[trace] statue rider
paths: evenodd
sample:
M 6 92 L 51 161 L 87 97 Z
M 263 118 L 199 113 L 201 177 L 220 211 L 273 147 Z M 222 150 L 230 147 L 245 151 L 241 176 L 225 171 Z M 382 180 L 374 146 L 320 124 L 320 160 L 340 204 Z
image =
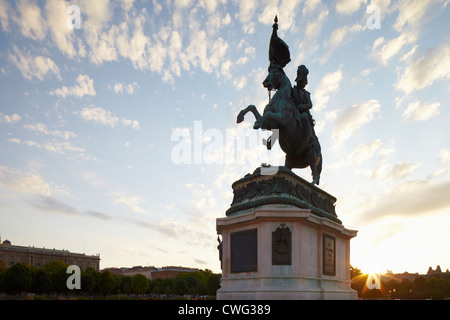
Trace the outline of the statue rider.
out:
M 304 65 L 300 65 L 297 70 L 297 76 L 295 80 L 296 84 L 292 90 L 292 97 L 296 106 L 295 111 L 295 116 L 297 120 L 305 128 L 307 136 L 308 148 L 313 147 L 313 141 L 314 143 L 313 135 L 315 135 L 314 130 L 314 122 L 312 117 L 310 113 L 310 109 L 312 108 L 312 104 L 309 92 L 304 89 L 308 83 L 307 76 L 309 74 L 309 70 Z

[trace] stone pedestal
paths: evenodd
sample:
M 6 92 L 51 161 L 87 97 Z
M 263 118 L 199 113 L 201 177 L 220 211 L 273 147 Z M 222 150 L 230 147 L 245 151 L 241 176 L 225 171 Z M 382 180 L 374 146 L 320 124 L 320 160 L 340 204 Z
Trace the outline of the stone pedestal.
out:
M 252 175 L 248 175 L 233 184 L 234 198 L 226 217 L 217 219 L 216 225 L 218 234 L 222 236 L 221 249 L 222 278 L 221 287 L 217 292 L 217 299 L 224 300 L 251 299 L 287 300 L 292 299 L 357 299 L 357 292 L 351 289 L 350 274 L 350 239 L 356 236 L 357 231 L 346 229 L 336 215 L 334 208 L 335 198 L 297 176 L 289 170 L 283 168 L 274 175 L 262 175 L 258 169 Z

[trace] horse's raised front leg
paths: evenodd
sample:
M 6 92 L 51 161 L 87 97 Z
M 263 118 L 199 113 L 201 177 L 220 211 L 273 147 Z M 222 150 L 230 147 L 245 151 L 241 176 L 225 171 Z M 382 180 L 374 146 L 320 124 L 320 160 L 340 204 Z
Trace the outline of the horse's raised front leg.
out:
M 240 112 L 237 117 L 237 123 L 242 123 L 240 122 L 244 121 L 244 117 L 248 112 L 252 112 L 254 115 L 256 119 L 255 123 L 253 127 L 254 129 L 258 129 L 261 127 L 260 122 L 262 117 L 254 105 L 249 105 L 248 107 L 240 111 Z

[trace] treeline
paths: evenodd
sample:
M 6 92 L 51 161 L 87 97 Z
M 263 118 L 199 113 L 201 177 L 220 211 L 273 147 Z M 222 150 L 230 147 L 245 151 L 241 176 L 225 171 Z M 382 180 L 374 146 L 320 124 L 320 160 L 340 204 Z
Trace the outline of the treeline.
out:
M 153 295 L 157 297 L 164 295 L 168 296 L 177 295 L 188 295 L 196 296 L 215 295 L 220 286 L 221 274 L 215 274 L 208 270 L 201 270 L 196 272 L 182 273 L 175 278 L 159 279 L 150 280 L 142 274 L 137 274 L 133 276 L 120 276 L 107 271 L 100 272 L 90 267 L 85 271 L 81 271 L 81 289 L 71 290 L 67 288 L 67 279 L 72 275 L 67 272 L 68 265 L 60 261 L 52 261 L 39 268 L 20 263 L 15 264 L 8 268 L 0 269 L 0 293 L 11 295 L 18 295 L 26 293 L 32 293 L 43 296 L 52 295 L 100 296 L 123 295 Z
M 412 280 L 404 279 L 400 282 L 393 279 L 386 281 L 381 281 L 380 289 L 369 289 L 367 285 L 368 274 L 363 274 L 359 272 L 354 273 L 352 269 L 352 288 L 358 291 L 358 296 L 363 299 L 393 299 L 420 300 L 429 299 L 438 300 L 450 298 L 450 275 L 448 274 L 435 275 L 431 277 L 419 276 Z

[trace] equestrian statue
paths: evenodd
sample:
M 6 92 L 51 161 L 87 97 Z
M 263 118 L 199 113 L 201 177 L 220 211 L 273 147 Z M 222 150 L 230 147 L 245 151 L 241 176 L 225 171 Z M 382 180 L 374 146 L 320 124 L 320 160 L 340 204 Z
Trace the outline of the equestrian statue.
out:
M 309 92 L 304 89 L 307 84 L 308 69 L 304 65 L 300 65 L 297 70 L 296 84 L 293 88 L 283 69 L 291 60 L 289 49 L 285 42 L 277 36 L 278 22 L 277 17 L 275 17 L 269 48 L 269 62 L 268 75 L 262 84 L 269 91 L 269 102 L 262 115 L 258 111 L 254 105 L 250 105 L 238 114 L 237 123 L 242 122 L 246 113 L 252 112 L 256 119 L 253 129 L 278 130 L 278 135 L 274 134 L 264 142 L 266 146 L 270 150 L 277 137 L 281 148 L 285 153 L 285 166 L 289 169 L 311 167 L 313 180 L 312 185 L 319 184 L 322 162 L 321 148 L 314 130 L 314 120 L 311 115 L 310 111 L 312 104 Z M 270 95 L 272 90 L 277 91 L 271 99 Z

